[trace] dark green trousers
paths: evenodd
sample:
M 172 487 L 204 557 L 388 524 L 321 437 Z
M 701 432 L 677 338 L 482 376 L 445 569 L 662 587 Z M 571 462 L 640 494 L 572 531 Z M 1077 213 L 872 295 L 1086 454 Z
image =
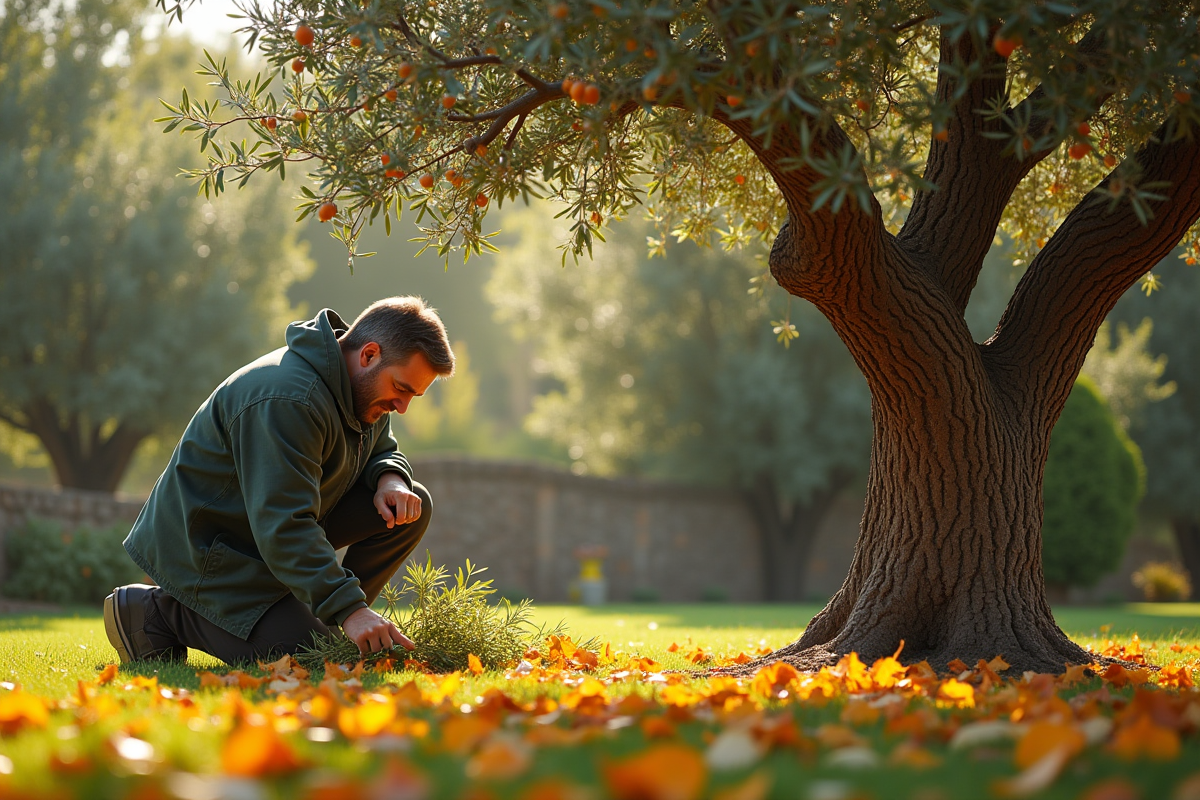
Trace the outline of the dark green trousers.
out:
M 160 587 L 145 595 L 145 632 L 152 645 L 161 653 L 178 658 L 186 658 L 186 648 L 193 648 L 210 654 L 229 664 L 274 659 L 312 641 L 314 634 L 327 635 L 329 628 L 313 615 L 309 607 L 293 595 L 288 595 L 274 604 L 252 628 L 249 638 L 244 640 L 226 631 L 183 604 Z M 322 526 L 334 549 L 348 547 L 342 564 L 358 578 L 369 604 L 374 602 L 384 587 L 420 542 L 430 522 L 432 507 L 430 495 L 423 485 L 414 482 L 414 491 L 422 500 L 422 513 L 417 521 L 388 529 L 373 503 L 374 491 L 358 485 L 347 493 L 325 519 Z

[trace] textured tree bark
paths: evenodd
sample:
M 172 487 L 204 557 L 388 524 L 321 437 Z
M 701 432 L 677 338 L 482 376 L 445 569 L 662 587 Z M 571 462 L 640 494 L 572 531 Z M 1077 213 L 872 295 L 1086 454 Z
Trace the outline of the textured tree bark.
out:
M 747 505 L 754 519 L 762 541 L 763 567 L 763 582 L 766 599 L 772 602 L 803 602 L 806 598 L 807 572 L 818 529 L 832 505 L 835 498 L 849 480 L 841 476 L 835 476 L 830 485 L 814 493 L 807 502 L 787 502 L 788 514 L 782 514 L 780 498 L 773 483 L 769 478 L 764 478 L 743 493 Z
M 1193 597 L 1200 596 L 1200 521 L 1194 518 L 1176 517 L 1172 519 L 1172 526 L 1180 555 L 1184 568 L 1188 572 L 1192 586 Z
M 934 142 L 926 171 L 939 188 L 918 194 L 902 233 L 894 237 L 884 228 L 877 203 L 864 210 L 851 201 L 838 212 L 812 208 L 811 187 L 821 179 L 811 167 L 783 168 L 802 153 L 797 136 L 777 132 L 768 148 L 734 120 L 727 123 L 757 153 L 787 202 L 789 217 L 772 247 L 771 274 L 789 293 L 813 302 L 829 319 L 865 376 L 872 394 L 873 444 L 864 518 L 853 564 L 841 589 L 796 642 L 763 660 L 786 659 L 804 669 L 825 665 L 852 651 L 869 660 L 891 654 L 904 642 L 904 661 L 927 660 L 939 670 L 955 657 L 969 662 L 1001 655 L 1018 670 L 1061 671 L 1065 665 L 1097 660 L 1057 628 L 1046 595 L 1041 558 L 1042 476 L 1051 434 L 1100 324 L 1123 292 L 1168 254 L 1200 214 L 1200 137 L 1178 137 L 1171 119 L 1136 156 L 1143 179 L 1169 186 L 1149 221 L 1139 219 L 1128 202 L 1111 207 L 1108 178 L 1087 195 L 1029 266 L 991 340 L 974 343 L 962 315 L 1007 201 L 1020 180 L 1047 151 L 1019 161 L 996 150 L 976 109 L 989 90 L 967 92 L 943 143 Z M 814 153 L 836 151 L 849 145 L 844 132 L 829 124 L 812 136 Z M 756 662 L 736 671 L 754 671 Z

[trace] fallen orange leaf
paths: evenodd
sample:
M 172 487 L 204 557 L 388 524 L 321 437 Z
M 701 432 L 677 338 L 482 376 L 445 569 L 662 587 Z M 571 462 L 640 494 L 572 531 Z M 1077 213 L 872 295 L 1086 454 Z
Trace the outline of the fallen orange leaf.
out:
M 532 748 L 526 743 L 512 735 L 500 734 L 484 742 L 477 752 L 469 759 L 465 767 L 466 776 L 474 780 L 510 780 L 526 772 L 532 764 Z
M 1178 757 L 1181 744 L 1179 735 L 1176 731 L 1156 724 L 1149 716 L 1140 715 L 1131 723 L 1122 727 L 1114 734 L 1110 749 L 1120 758 L 1131 761 L 1143 757 L 1159 761 L 1173 760 Z
M 476 675 L 482 674 L 484 670 L 480 659 L 472 653 L 468 653 L 468 663 L 470 672 Z
M 1160 686 L 1174 687 L 1180 689 L 1187 689 L 1194 688 L 1195 684 L 1188 669 L 1183 666 L 1172 665 L 1163 667 L 1157 676 L 1157 681 Z
M 761 770 L 755 772 L 742 782 L 714 792 L 712 800 L 764 800 L 769 794 L 772 784 L 772 780 L 768 772 Z
M 970 683 L 961 682 L 954 678 L 950 678 L 940 684 L 935 698 L 940 702 L 962 708 L 973 708 L 975 704 L 975 689 Z
M 662 716 L 647 716 L 642 719 L 640 725 L 642 732 L 647 739 L 662 738 L 670 738 L 675 736 L 677 732 L 676 726 Z
M 110 683 L 117 677 L 119 666 L 114 663 L 106 666 L 97 677 L 96 684 L 99 685 L 105 685 Z
M 1142 800 L 1141 794 L 1133 784 L 1122 778 L 1117 777 L 1104 780 L 1088 788 L 1080 795 L 1079 800 Z
M 396 717 L 396 708 L 392 703 L 368 699 L 359 705 L 341 707 L 338 712 L 338 726 L 343 735 L 351 739 L 375 736 L 382 732 Z
M 649 748 L 641 753 L 627 759 L 604 766 L 604 779 L 612 795 L 620 800 L 693 800 L 701 795 L 707 782 L 707 767 L 701 754 L 687 746 L 671 743 L 664 743 Z
M 18 689 L 0 693 L 0 734 L 9 735 L 19 732 L 24 727 L 45 728 L 49 720 L 49 713 L 45 700 Z
M 1083 750 L 1086 745 L 1086 738 L 1082 732 L 1072 725 L 1054 722 L 1037 722 L 1031 726 L 1020 740 L 1014 753 L 1014 759 L 1017 766 L 1022 769 L 1030 768 L 1053 750 L 1063 750 L 1069 759 Z
M 472 750 L 485 738 L 496 729 L 496 721 L 477 715 L 453 715 L 446 720 L 441 727 L 441 745 L 444 750 L 460 755 L 464 755 Z
M 524 789 L 519 796 L 519 800 L 590 800 L 592 793 L 584 787 L 570 783 L 558 778 L 548 778 L 534 783 Z
M 221 755 L 222 770 L 227 774 L 239 777 L 254 778 L 288 773 L 300 767 L 302 762 L 295 752 L 270 725 L 242 723 L 229 734 L 222 748 Z

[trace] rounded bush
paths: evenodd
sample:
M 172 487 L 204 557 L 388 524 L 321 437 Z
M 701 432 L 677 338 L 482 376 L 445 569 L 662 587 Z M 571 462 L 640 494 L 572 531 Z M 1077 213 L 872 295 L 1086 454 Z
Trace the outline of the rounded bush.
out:
M 1043 567 L 1047 585 L 1092 587 L 1104 575 L 1118 568 L 1135 523 L 1136 509 L 1144 491 L 1145 476 L 1140 450 L 1121 428 L 1094 384 L 1082 376 L 1076 383 L 1052 435 L 1044 476 Z

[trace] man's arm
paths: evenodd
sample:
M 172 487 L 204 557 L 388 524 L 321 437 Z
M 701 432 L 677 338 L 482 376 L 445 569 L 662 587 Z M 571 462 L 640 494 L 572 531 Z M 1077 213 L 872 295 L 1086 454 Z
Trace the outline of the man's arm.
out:
M 311 608 L 315 616 L 329 623 L 345 616 L 348 609 L 361 608 L 366 599 L 357 579 L 337 563 L 335 552 L 317 521 L 320 512 L 321 444 L 328 434 L 326 421 L 305 403 L 284 399 L 271 399 L 258 402 L 244 409 L 228 426 L 231 447 L 253 537 L 259 553 L 275 577 Z
M 388 472 L 400 477 L 407 489 L 411 490 L 413 481 L 412 468 L 406 457 L 398 451 L 398 445 L 391 432 L 390 414 L 384 416 L 382 420 L 374 424 L 372 432 L 374 436 L 369 457 L 362 473 L 362 481 L 366 487 L 379 491 L 381 478 Z

